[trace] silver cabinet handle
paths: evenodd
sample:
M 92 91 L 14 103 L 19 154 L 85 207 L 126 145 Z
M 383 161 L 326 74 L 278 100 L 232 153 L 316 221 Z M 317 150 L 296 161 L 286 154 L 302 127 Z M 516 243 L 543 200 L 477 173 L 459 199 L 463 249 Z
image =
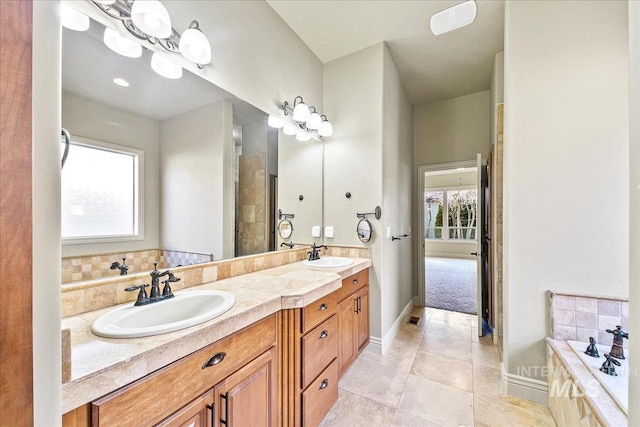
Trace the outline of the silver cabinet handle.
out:
M 321 311 L 323 311 L 328 309 L 328 306 L 324 303 L 323 303 L 319 306 L 318 310 Z
M 327 330 L 323 330 L 320 335 L 319 338 L 319 339 L 323 339 L 327 337 L 328 336 L 328 332 Z
M 319 388 L 320 390 L 325 389 L 328 385 L 328 379 L 324 379 L 321 384 Z

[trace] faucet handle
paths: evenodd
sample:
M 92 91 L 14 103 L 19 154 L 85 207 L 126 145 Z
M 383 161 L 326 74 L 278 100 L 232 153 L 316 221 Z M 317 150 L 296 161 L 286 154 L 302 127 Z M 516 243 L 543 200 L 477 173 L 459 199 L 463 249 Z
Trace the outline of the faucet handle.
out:
M 131 292 L 140 289 L 139 293 L 138 294 L 137 299 L 135 304 L 136 306 L 146 304 L 148 301 L 148 296 L 146 291 L 145 288 L 150 286 L 147 284 L 143 284 L 141 285 L 131 286 L 124 289 L 127 292 Z
M 168 270 L 167 273 L 168 277 L 167 281 L 169 282 L 177 282 L 181 280 L 181 278 L 175 276 L 172 271 Z M 165 282 L 162 283 L 165 283 L 166 281 Z
M 163 286 L 162 296 L 166 298 L 170 298 L 174 297 L 171 287 L 169 284 L 171 282 L 175 282 L 181 280 L 178 278 L 175 280 L 171 280 L 171 277 L 167 278 L 169 279 L 163 281 L 164 287 Z

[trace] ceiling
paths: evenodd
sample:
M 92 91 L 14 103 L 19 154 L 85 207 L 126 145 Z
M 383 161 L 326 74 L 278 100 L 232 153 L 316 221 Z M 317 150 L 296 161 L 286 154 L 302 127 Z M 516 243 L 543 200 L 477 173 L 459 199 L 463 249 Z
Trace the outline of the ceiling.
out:
M 152 52 L 144 47 L 141 58 L 128 58 L 113 52 L 102 42 L 105 26 L 91 19 L 89 30 L 84 32 L 75 31 L 62 27 L 62 89 L 67 91 L 112 107 L 147 117 L 156 120 L 163 120 L 225 98 L 230 99 L 234 105 L 234 123 L 242 126 L 266 119 L 266 114 L 190 71 L 184 70 L 181 78 L 174 80 L 165 78 L 155 73 L 150 66 Z M 115 85 L 112 80 L 117 77 L 122 78 L 129 82 L 130 86 L 125 88 Z
M 504 42 L 504 1 L 477 1 L 478 13 L 474 23 L 455 31 L 434 37 L 429 28 L 429 20 L 432 15 L 462 1 L 416 1 L 398 0 L 394 1 L 324 0 L 265 0 L 271 6 L 324 64 L 331 61 L 381 42 L 386 42 L 412 104 L 417 105 L 430 103 L 490 89 L 492 69 L 495 54 L 503 50 Z

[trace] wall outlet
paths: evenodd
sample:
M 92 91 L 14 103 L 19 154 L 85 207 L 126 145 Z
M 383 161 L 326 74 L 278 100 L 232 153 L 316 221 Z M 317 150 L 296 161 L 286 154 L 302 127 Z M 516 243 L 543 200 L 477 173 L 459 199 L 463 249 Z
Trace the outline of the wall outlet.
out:
M 326 226 L 325 229 L 325 237 L 328 238 L 334 238 L 334 227 L 332 226 Z
M 312 237 L 317 238 L 321 237 L 321 226 L 312 226 Z
M 391 238 L 392 237 L 391 234 L 391 227 L 387 227 L 386 230 L 386 236 L 387 238 Z

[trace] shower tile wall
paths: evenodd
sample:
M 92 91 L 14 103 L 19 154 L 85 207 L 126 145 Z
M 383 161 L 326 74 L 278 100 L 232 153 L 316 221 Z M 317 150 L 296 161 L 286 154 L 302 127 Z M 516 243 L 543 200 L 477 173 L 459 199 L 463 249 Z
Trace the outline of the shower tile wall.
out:
M 266 227 L 266 153 L 263 151 L 244 154 L 239 157 L 239 192 L 237 213 L 238 217 L 238 226 L 237 255 L 241 256 L 263 252 L 267 251 Z
M 589 342 L 589 337 L 593 337 L 600 343 L 608 346 L 612 341 L 612 335 L 606 332 L 606 329 L 615 329 L 616 325 L 622 325 L 625 331 L 629 326 L 629 306 L 628 299 L 565 294 L 550 292 L 551 304 L 551 337 L 560 340 L 575 340 Z M 628 347 L 628 341 L 624 340 L 624 347 Z

